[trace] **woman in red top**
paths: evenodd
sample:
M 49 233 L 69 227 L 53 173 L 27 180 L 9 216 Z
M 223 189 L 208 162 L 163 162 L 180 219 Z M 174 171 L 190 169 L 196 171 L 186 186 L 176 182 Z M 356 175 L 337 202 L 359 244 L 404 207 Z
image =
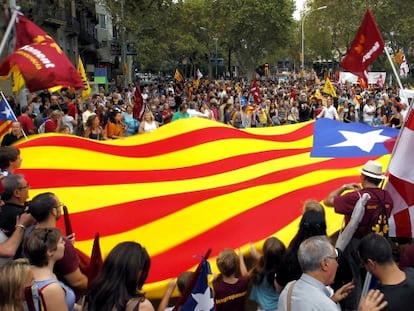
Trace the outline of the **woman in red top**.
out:
M 163 124 L 167 124 L 167 123 L 171 122 L 172 117 L 174 113 L 174 110 L 170 108 L 169 104 L 167 103 L 166 102 L 163 106 L 162 115 L 163 120 Z

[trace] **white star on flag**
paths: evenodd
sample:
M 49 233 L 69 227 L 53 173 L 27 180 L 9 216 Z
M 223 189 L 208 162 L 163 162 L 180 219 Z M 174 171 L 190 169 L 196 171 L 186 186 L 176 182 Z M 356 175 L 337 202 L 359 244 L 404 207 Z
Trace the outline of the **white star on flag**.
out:
M 197 303 L 196 307 L 195 307 L 194 311 L 208 311 L 214 308 L 214 301 L 212 297 L 210 296 L 211 294 L 210 289 L 211 288 L 207 287 L 204 293 L 191 294 L 193 298 Z
M 1 113 L 5 115 L 7 120 L 9 120 L 11 115 L 11 110 L 9 108 L 5 107 L 5 110 L 1 111 Z
M 345 141 L 335 144 L 328 146 L 329 147 L 350 147 L 354 146 L 357 147 L 363 151 L 367 152 L 371 152 L 374 147 L 376 143 L 382 143 L 391 138 L 380 134 L 384 131 L 381 129 L 379 130 L 370 131 L 365 133 L 360 133 L 349 131 L 342 130 L 338 131 L 345 137 Z

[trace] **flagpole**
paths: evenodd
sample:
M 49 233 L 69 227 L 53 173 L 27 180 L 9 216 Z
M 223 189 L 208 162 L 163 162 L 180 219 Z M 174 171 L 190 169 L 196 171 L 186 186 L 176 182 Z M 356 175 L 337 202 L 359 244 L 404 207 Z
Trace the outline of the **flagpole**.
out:
M 408 119 L 414 108 L 414 100 L 413 100 L 408 108 L 407 114 L 407 118 L 404 121 L 399 132 L 397 137 L 391 154 L 390 159 L 388 162 L 386 170 L 387 174 L 389 171 L 389 169 L 390 163 L 394 155 L 398 145 L 399 145 L 401 136 L 405 127 L 405 124 Z M 388 181 L 387 182 L 388 184 Z
M 398 84 L 401 90 L 403 89 L 403 87 L 398 74 L 397 73 L 395 66 L 388 51 L 387 47 L 384 48 L 384 49 L 388 59 L 392 68 Z
M 391 154 L 390 159 L 388 162 L 386 172 L 388 172 L 390 163 L 394 155 L 398 145 L 400 142 L 400 138 L 405 127 L 405 123 L 406 121 L 405 119 L 400 129 L 400 131 L 397 137 Z M 403 87 L 402 85 L 399 77 L 396 70 L 394 63 L 393 63 L 390 55 L 387 48 L 384 48 L 385 51 L 387 55 L 387 57 L 390 63 L 401 91 L 402 89 L 403 91 Z M 407 114 L 407 118 L 408 118 L 413 109 L 414 101 L 414 100 L 413 100 L 408 108 Z M 392 79 L 392 74 L 391 77 Z
M 8 40 L 11 33 L 13 27 L 15 23 L 16 17 L 17 19 L 17 14 L 19 14 L 19 11 L 20 7 L 14 7 L 16 8 L 11 8 L 13 9 L 13 13 L 11 17 L 5 32 L 1 42 L 0 45 L 0 55 L 2 54 L 6 44 Z

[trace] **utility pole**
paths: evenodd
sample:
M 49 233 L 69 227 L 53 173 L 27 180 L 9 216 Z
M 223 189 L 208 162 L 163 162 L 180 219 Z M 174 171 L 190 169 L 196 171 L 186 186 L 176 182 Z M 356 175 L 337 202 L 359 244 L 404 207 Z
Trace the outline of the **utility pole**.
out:
M 125 0 L 121 0 L 121 24 L 120 22 L 121 28 L 121 45 L 122 49 L 121 58 L 121 62 L 123 78 L 123 87 L 127 87 L 128 83 L 128 71 L 126 50 L 127 48 L 126 38 L 125 17 Z
M 328 7 L 325 5 L 303 13 L 301 35 L 302 50 L 301 57 L 302 70 L 306 69 L 305 68 L 305 64 L 304 57 L 305 59 L 304 50 L 304 44 L 305 40 L 304 31 L 304 25 L 306 17 L 311 13 L 315 11 L 322 10 L 326 9 Z

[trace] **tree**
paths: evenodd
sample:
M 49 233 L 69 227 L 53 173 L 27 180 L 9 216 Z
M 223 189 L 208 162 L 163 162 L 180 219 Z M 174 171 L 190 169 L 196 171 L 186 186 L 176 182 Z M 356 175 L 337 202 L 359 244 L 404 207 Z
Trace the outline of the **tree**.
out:
M 402 47 L 408 51 L 412 51 L 414 46 L 412 35 L 414 28 L 411 17 L 414 12 L 414 7 L 403 0 L 355 0 L 351 1 L 333 0 L 315 0 L 306 2 L 309 8 L 316 8 L 327 4 L 327 9 L 317 14 L 312 13 L 306 20 L 307 45 L 312 52 L 308 53 L 313 59 L 322 56 L 328 58 L 329 54 L 338 61 L 345 55 L 353 40 L 361 23 L 366 10 L 369 6 L 371 10 L 386 44 L 391 47 L 393 51 L 397 51 Z M 385 53 L 373 63 L 371 70 L 379 70 L 390 69 Z M 408 53 L 408 55 L 412 58 L 412 54 Z M 318 31 L 322 29 L 323 33 Z
M 217 34 L 221 42 L 229 49 L 233 50 L 238 64 L 244 72 L 249 74 L 251 78 L 254 69 L 268 56 L 271 55 L 278 47 L 287 45 L 291 40 L 293 33 L 293 5 L 292 1 L 286 0 L 269 1 L 257 0 L 222 0 L 220 1 L 212 0 Z

